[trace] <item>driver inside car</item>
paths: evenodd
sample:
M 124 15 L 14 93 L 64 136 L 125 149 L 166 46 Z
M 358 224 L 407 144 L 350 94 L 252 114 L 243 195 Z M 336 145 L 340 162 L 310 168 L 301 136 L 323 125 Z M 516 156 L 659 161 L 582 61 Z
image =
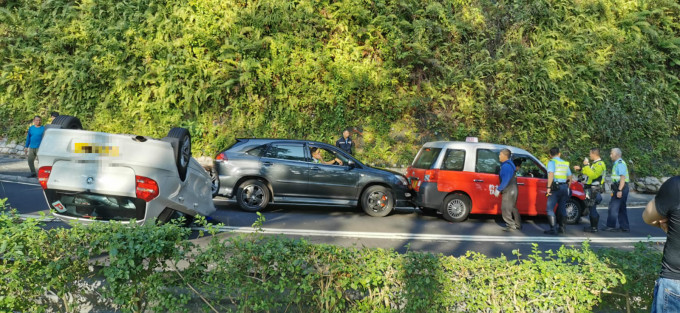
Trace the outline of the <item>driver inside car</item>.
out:
M 332 165 L 336 163 L 343 166 L 343 161 L 338 158 L 337 157 L 332 160 L 328 161 L 324 161 L 322 156 L 321 153 L 321 149 L 320 149 L 316 147 L 312 147 L 310 150 L 312 156 L 313 162 L 313 163 L 320 164 Z

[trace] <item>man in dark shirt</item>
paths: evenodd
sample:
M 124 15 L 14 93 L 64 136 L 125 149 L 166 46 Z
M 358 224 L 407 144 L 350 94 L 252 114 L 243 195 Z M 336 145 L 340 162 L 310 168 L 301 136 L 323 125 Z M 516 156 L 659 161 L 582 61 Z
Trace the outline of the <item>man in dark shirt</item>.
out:
M 507 149 L 502 149 L 499 154 L 499 159 L 501 163 L 500 175 L 500 183 L 494 194 L 497 197 L 502 194 L 502 202 L 501 204 L 502 216 L 507 225 L 504 229 L 504 231 L 512 231 L 521 229 L 521 219 L 516 205 L 518 194 L 518 190 L 515 170 L 516 172 L 516 167 L 511 159 L 511 152 Z
M 675 176 L 664 183 L 660 188 L 654 200 L 650 201 L 642 215 L 644 221 L 648 224 L 659 227 L 667 234 L 667 240 L 664 247 L 660 276 L 656 283 L 654 293 L 654 298 L 651 312 L 680 312 L 680 176 Z
M 352 155 L 352 148 L 354 144 L 352 140 L 349 136 L 350 136 L 350 134 L 349 130 L 344 130 L 341 138 L 336 141 L 336 146 L 345 152 L 350 155 Z

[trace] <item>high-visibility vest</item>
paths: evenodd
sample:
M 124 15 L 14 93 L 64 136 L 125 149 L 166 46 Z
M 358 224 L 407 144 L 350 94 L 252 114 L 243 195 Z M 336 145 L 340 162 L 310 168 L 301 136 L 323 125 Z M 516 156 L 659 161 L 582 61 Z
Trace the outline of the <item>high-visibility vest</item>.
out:
M 568 177 L 569 166 L 569 162 L 565 161 L 558 160 L 554 158 L 552 160 L 555 164 L 554 180 L 555 179 L 564 180 L 566 181 Z
M 590 165 L 590 171 L 587 172 L 591 172 L 593 176 L 599 173 L 599 176 L 596 177 L 592 177 L 588 176 L 588 180 L 587 180 L 586 184 L 591 184 L 594 182 L 599 182 L 603 185 L 605 181 L 606 169 L 606 165 L 603 160 L 599 160 L 594 163 Z
M 622 164 L 626 165 L 625 161 L 622 160 L 624 159 L 619 159 L 619 160 L 615 162 L 612 168 L 612 172 L 611 176 L 612 182 L 619 182 L 620 180 L 620 176 L 622 175 L 618 175 L 617 176 L 616 171 L 618 164 L 622 163 Z M 629 175 L 627 165 L 626 167 L 626 171 L 624 175 L 625 177 L 625 181 L 628 182 L 629 182 Z

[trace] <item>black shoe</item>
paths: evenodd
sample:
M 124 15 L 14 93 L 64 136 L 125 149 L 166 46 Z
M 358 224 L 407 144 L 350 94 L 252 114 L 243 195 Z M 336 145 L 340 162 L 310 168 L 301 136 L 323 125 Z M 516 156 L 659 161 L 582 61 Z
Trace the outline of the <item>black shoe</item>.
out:
M 557 232 L 561 234 L 564 234 L 565 232 L 565 227 L 558 227 Z
M 612 232 L 618 232 L 621 230 L 617 228 L 607 227 L 606 227 L 602 230 Z
M 597 227 L 584 227 L 583 230 L 585 232 L 590 232 L 595 233 L 599 231 Z
M 630 229 L 620 229 L 620 231 L 625 232 L 630 232 Z

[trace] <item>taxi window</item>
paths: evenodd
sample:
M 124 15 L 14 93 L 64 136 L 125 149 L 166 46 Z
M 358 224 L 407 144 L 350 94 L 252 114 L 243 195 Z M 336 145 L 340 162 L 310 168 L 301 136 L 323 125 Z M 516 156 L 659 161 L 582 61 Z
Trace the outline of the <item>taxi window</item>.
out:
M 462 171 L 464 167 L 465 161 L 465 150 L 461 150 L 447 149 L 441 168 L 443 170 L 458 171 Z
M 474 170 L 478 173 L 499 174 L 500 170 L 500 166 L 499 155 L 500 150 L 478 149 L 477 152 L 477 162 Z
M 412 167 L 420 169 L 431 169 L 434 164 L 442 149 L 440 148 L 422 148 L 413 163 Z
M 513 161 L 517 169 L 517 177 L 540 178 L 544 179 L 547 178 L 546 170 L 530 157 L 522 155 L 518 155 L 513 157 Z

